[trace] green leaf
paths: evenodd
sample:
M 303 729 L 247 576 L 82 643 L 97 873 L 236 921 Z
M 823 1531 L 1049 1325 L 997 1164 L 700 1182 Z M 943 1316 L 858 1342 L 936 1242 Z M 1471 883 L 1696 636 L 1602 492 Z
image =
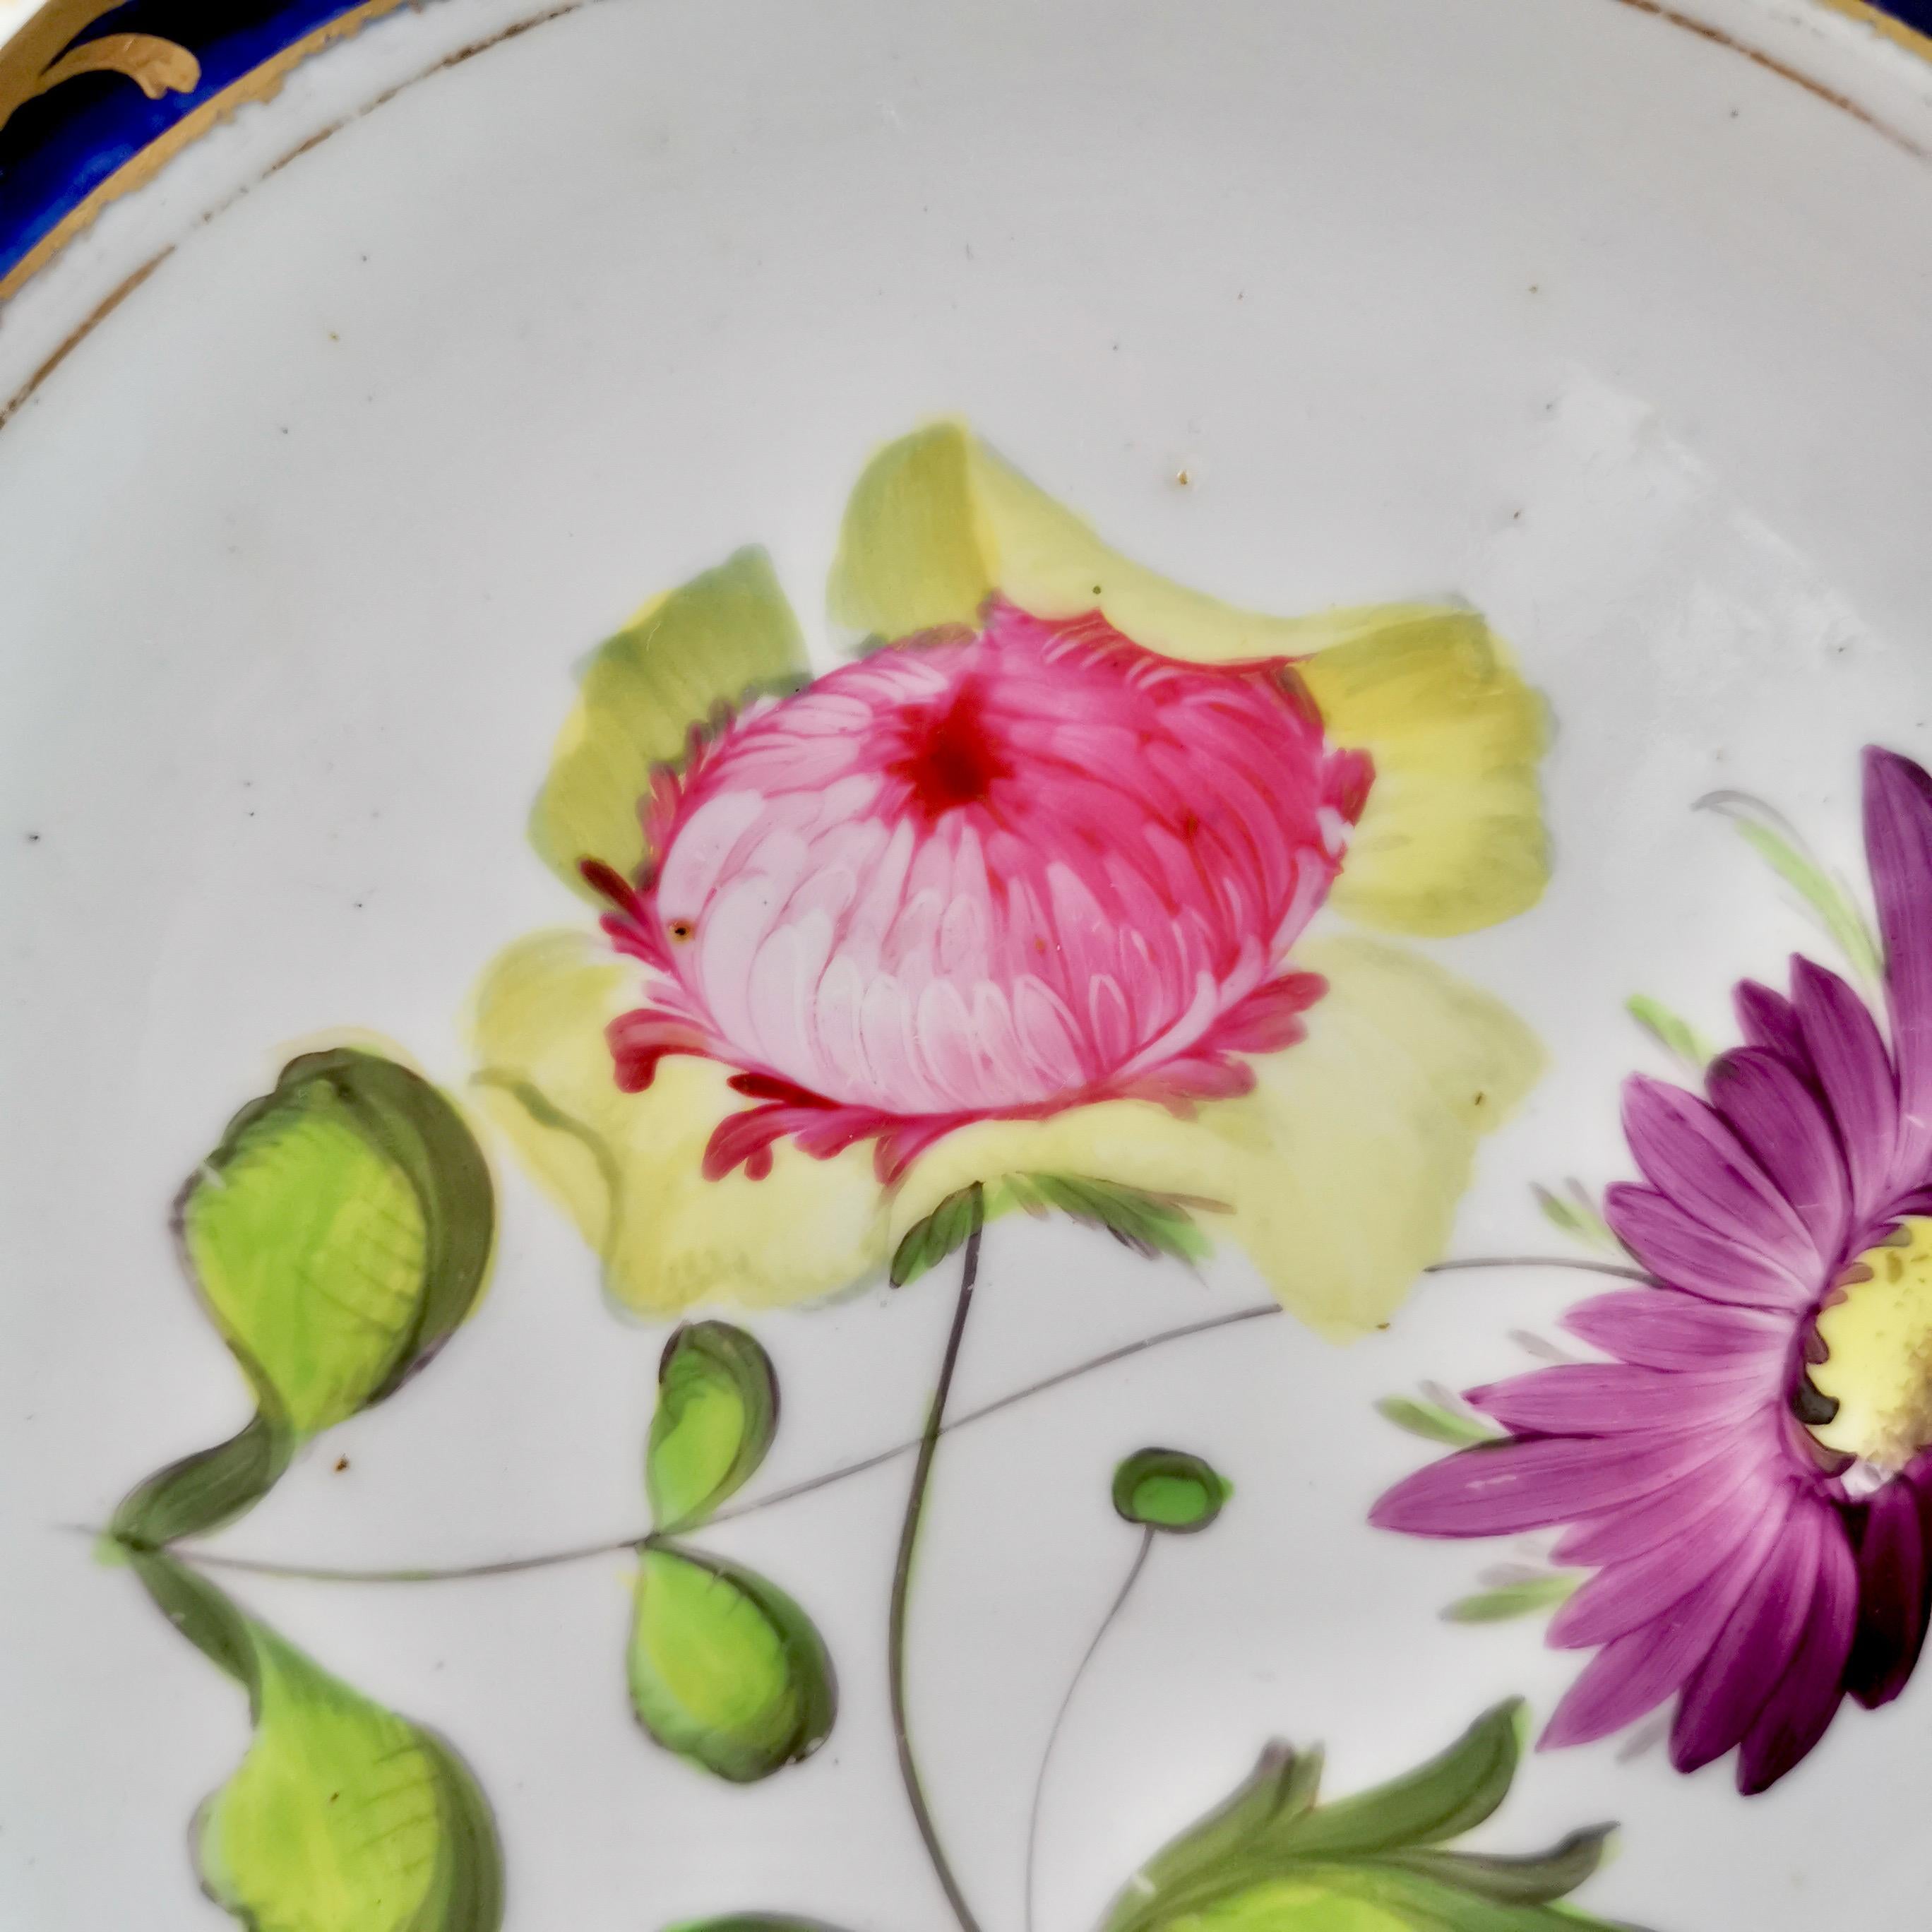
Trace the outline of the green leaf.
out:
M 1697 808 L 1712 810 L 1732 820 L 1739 834 L 1776 874 L 1796 890 L 1857 973 L 1875 986 L 1883 976 L 1882 950 L 1867 920 L 1842 882 L 1826 872 L 1793 827 L 1767 802 L 1746 793 L 1725 790 L 1708 794 L 1697 801 Z
M 1266 1748 L 1252 1774 L 1228 1799 L 1147 1862 L 1118 1898 L 1104 1923 L 1105 1932 L 1133 1932 L 1167 1924 L 1228 1894 L 1231 1878 L 1238 1890 L 1244 1874 L 1265 1875 L 1269 1846 L 1286 1834 L 1316 1804 L 1323 1766 L 1320 1750 L 1298 1753 L 1278 1740 Z
M 1234 1797 L 1151 1859 L 1118 1898 L 1105 1922 L 1106 1932 L 1160 1932 L 1183 1924 L 1275 1932 L 1549 1932 L 1592 1924 L 1546 1907 L 1589 1876 L 1600 1858 L 1604 1831 L 1578 1834 L 1547 1853 L 1526 1860 L 1472 1856 L 1435 1849 L 1486 1820 L 1506 1796 L 1520 1761 L 1523 1737 L 1522 1706 L 1514 1700 L 1486 1712 L 1450 1748 L 1412 1773 L 1334 1804 L 1318 1804 L 1321 1756 L 1273 1745 Z
M 808 678 L 802 634 L 764 550 L 748 548 L 646 606 L 596 652 L 582 676 L 579 700 L 557 740 L 550 772 L 532 813 L 529 837 L 538 856 L 574 890 L 596 898 L 580 868 L 586 859 L 602 863 L 628 881 L 647 861 L 640 805 L 648 798 L 656 768 L 678 766 L 688 755 L 693 734 L 712 730 L 748 700 L 798 689 Z
M 1394 1396 L 1378 1400 L 1374 1407 L 1384 1418 L 1414 1436 L 1456 1448 L 1465 1448 L 1498 1440 L 1502 1432 L 1478 1416 L 1459 1414 L 1437 1404 L 1402 1396 Z
M 836 1714 L 836 1686 L 831 1660 L 810 1618 L 788 1595 L 754 1572 L 708 1555 L 654 1542 L 644 1550 L 638 1580 L 628 1664 L 632 1706 L 647 1732 L 668 1750 L 721 1778 L 737 1784 L 756 1781 L 811 1755 L 829 1735 Z
M 1160 1448 L 1146 1448 L 1124 1459 L 1117 1468 L 1112 1488 L 1112 1503 L 1118 1514 L 1130 1523 L 1166 1533 L 1193 1534 L 1205 1529 L 1216 1519 L 1233 1489 L 1204 1459 L 1188 1452 Z
M 1648 995 L 1634 995 L 1625 1002 L 1626 1011 L 1634 1019 L 1691 1072 L 1700 1075 L 1718 1051 L 1688 1023 Z
M 1524 1580 L 1459 1599 L 1446 1606 L 1442 1613 L 1444 1621 L 1463 1624 L 1480 1624 L 1510 1620 L 1555 1609 L 1574 1593 L 1586 1578 L 1583 1571 L 1558 1571 L 1544 1576 Z
M 1197 1923 L 1216 1932 L 1616 1932 L 1616 1929 L 1571 1910 L 1498 1901 L 1435 1875 L 1407 1870 L 1391 1862 L 1364 1867 L 1310 1867 L 1288 1876 L 1265 1882 L 1204 1911 Z
M 1103 1232 L 1145 1258 L 1165 1256 L 1193 1263 L 1205 1257 L 1212 1245 L 1192 1219 L 1196 1212 L 1227 1212 L 1225 1204 L 1198 1197 L 1156 1192 L 1082 1177 L 1030 1174 L 1010 1175 L 984 1185 L 984 1220 L 1016 1209 L 1038 1218 L 1056 1213 Z M 903 1237 L 892 1258 L 890 1276 L 894 1286 L 905 1286 L 938 1264 L 964 1243 L 972 1230 L 971 1188 L 950 1195 Z
M 1567 1196 L 1560 1196 L 1538 1184 L 1532 1184 L 1532 1192 L 1544 1215 L 1558 1230 L 1588 1246 L 1610 1254 L 1623 1256 L 1628 1252 L 1604 1220 L 1594 1202 L 1576 1180 L 1570 1181 Z
M 660 1360 L 658 1400 L 651 1426 L 646 1460 L 646 1490 L 656 1528 L 666 1534 L 701 1525 L 757 1472 L 768 1451 L 778 1424 L 778 1391 L 775 1372 L 766 1352 L 748 1332 L 723 1322 L 708 1321 L 679 1327 L 670 1337 Z
M 1459 1836 L 1487 1820 L 1507 1796 L 1520 1761 L 1526 1724 L 1522 1702 L 1513 1698 L 1490 1708 L 1444 1752 L 1409 1774 L 1313 1812 L 1298 1826 L 1294 1848 L 1298 1856 L 1353 1858 L 1388 1850 L 1436 1844 Z
M 476 1303 L 487 1272 L 494 1232 L 494 1198 L 487 1163 L 458 1113 L 433 1086 L 398 1064 L 358 1049 L 307 1054 L 288 1064 L 272 1093 L 243 1108 L 182 1191 L 176 1210 L 178 1247 L 204 1306 L 253 1387 L 256 1420 L 230 1442 L 184 1460 L 137 1487 L 116 1512 L 114 1533 L 148 1547 L 229 1521 L 267 1492 L 301 1443 L 388 1395 L 427 1363 Z
M 488 1804 L 470 1772 L 444 1739 L 360 1696 L 266 1627 L 248 1618 L 202 1577 L 164 1556 L 137 1552 L 131 1561 L 156 1602 L 184 1634 L 248 1691 L 255 1732 L 242 1766 L 198 1813 L 193 1838 L 196 1866 L 208 1894 L 252 1932 L 497 1932 L 503 1918 L 502 1859 Z
M 1427 1851 L 1391 1854 L 1388 1862 L 1476 1893 L 1496 1904 L 1546 1905 L 1566 1897 L 1592 1876 L 1603 1863 L 1616 1828 L 1604 1825 L 1573 1832 L 1547 1852 L 1519 1858 L 1448 1852 Z

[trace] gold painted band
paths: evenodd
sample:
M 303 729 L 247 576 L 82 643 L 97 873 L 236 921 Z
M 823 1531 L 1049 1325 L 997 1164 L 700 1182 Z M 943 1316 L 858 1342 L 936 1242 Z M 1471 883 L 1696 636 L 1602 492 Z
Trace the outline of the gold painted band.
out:
M 1910 26 L 1865 0 L 1818 0 L 1826 8 L 1863 23 L 1882 37 L 1932 62 L 1932 36 Z
M 364 3 L 290 44 L 188 114 L 126 162 L 65 215 L 0 279 L 0 303 L 6 301 L 72 238 L 86 228 L 109 203 L 143 184 L 180 152 L 230 117 L 240 106 L 273 98 L 290 71 L 303 62 L 406 3 L 408 0 L 364 0 Z M 45 68 L 69 39 L 100 10 L 96 0 L 50 0 L 0 52 L 0 107 L 30 96 Z

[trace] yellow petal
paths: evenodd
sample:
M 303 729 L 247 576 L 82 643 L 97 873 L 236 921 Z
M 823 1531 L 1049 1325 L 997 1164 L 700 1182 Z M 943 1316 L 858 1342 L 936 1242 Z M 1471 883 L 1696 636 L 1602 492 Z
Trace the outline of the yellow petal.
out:
M 1539 898 L 1550 874 L 1537 769 L 1549 740 L 1544 701 L 1519 676 L 1505 649 L 1474 611 L 1441 609 L 1408 615 L 1308 659 L 1299 667 L 1332 740 L 1372 754 L 1376 777 L 1331 898 L 1336 908 L 1366 925 L 1429 937 L 1469 932 L 1522 912 Z
M 1384 1323 L 1425 1266 L 1442 1256 L 1482 1136 L 1502 1121 L 1534 1080 L 1542 1056 L 1533 1036 L 1504 1006 L 1418 956 L 1361 938 L 1310 944 L 1295 963 L 1328 977 L 1330 990 L 1306 1015 L 1307 1038 L 1281 1053 L 1256 1058 L 1256 1088 L 1241 1099 L 1202 1104 L 1193 1120 L 1180 1120 L 1152 1103 L 1122 1101 L 1071 1111 L 1038 1123 L 986 1123 L 950 1136 L 920 1159 L 903 1184 L 892 1207 L 894 1241 L 957 1189 L 1011 1173 L 1062 1173 L 1221 1202 L 1229 1212 L 1202 1216 L 1205 1231 L 1242 1245 L 1284 1305 L 1318 1332 L 1342 1340 Z
M 1384 929 L 1436 937 L 1469 931 L 1522 912 L 1540 897 L 1550 870 L 1536 770 L 1548 739 L 1544 706 L 1476 612 L 1422 602 L 1358 607 L 1286 620 L 1244 610 L 1178 585 L 1123 557 L 958 424 L 940 422 L 898 440 L 874 457 L 850 498 L 828 596 L 833 622 L 858 636 L 892 638 L 946 624 L 970 624 L 994 590 L 1039 616 L 1065 618 L 1098 608 L 1118 630 L 1148 648 L 1196 662 L 1294 657 L 1336 742 L 1372 752 L 1378 776 L 1334 902 L 1362 922 Z
M 590 934 L 570 929 L 535 934 L 508 948 L 490 967 L 476 994 L 472 1023 L 479 1096 L 535 1178 L 560 1202 L 603 1261 L 607 1292 L 633 1312 L 657 1318 L 706 1300 L 749 1308 L 808 1300 L 848 1287 L 880 1265 L 886 1252 L 884 1202 L 865 1146 L 821 1162 L 780 1143 L 769 1177 L 753 1181 L 742 1172 L 707 1181 L 700 1170 L 705 1146 L 718 1120 L 746 1103 L 726 1086 L 726 1069 L 686 1056 L 666 1058 L 644 1094 L 626 1095 L 616 1087 L 603 1030 L 610 1020 L 639 1002 L 634 972 Z
M 832 622 L 856 638 L 896 638 L 942 625 L 973 623 L 985 598 L 995 589 L 1036 616 L 1064 618 L 1099 609 L 1116 628 L 1144 646 L 1178 658 L 1208 662 L 1306 655 L 1403 622 L 1441 614 L 1433 606 L 1410 604 L 1346 608 L 1287 620 L 1243 610 L 1174 584 L 1113 551 L 1078 518 L 1041 491 L 958 423 L 938 422 L 890 444 L 868 464 L 849 499 L 827 595 Z
M 579 873 L 580 860 L 594 857 L 629 878 L 645 856 L 638 806 L 649 790 L 652 766 L 682 758 L 692 727 L 712 724 L 722 710 L 752 695 L 796 688 L 807 676 L 802 634 L 764 550 L 750 548 L 643 608 L 626 627 L 599 646 L 584 674 L 579 698 L 556 743 L 550 772 L 532 812 L 529 833 L 538 855 L 574 890 L 592 897 Z
M 1384 1322 L 1425 1267 L 1442 1256 L 1451 1234 L 1457 1205 L 1472 1176 L 1477 1145 L 1522 1100 L 1540 1071 L 1542 1052 L 1532 1033 L 1503 1005 L 1415 953 L 1362 938 L 1312 942 L 1300 950 L 1295 964 L 1326 976 L 1329 991 L 1306 1016 L 1307 1039 L 1280 1054 L 1257 1058 L 1256 1092 L 1236 1103 L 1260 1116 L 1269 1154 L 1239 1200 L 1238 1237 L 1278 1294 L 1313 1328 L 1340 1336 Z

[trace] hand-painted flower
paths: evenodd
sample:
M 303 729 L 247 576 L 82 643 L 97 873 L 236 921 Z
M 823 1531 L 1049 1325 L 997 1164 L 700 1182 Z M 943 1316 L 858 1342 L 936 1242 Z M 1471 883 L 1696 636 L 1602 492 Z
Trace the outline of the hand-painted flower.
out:
M 1612 1360 L 1550 1368 L 1472 1392 L 1469 1400 L 1514 1432 L 1425 1468 L 1383 1496 L 1372 1515 L 1381 1526 L 1426 1536 L 1491 1536 L 1564 1526 L 1556 1558 L 1597 1570 L 1552 1621 L 1552 1645 L 1598 1650 L 1551 1718 L 1544 1744 L 1575 1744 L 1614 1732 L 1676 1694 L 1671 1755 L 1688 1772 L 1738 1748 L 1737 1784 L 1747 1793 L 1767 1789 L 1817 1744 L 1846 1694 L 1870 1708 L 1898 1695 L 1921 1652 L 1932 1598 L 1932 779 L 1904 758 L 1873 748 L 1865 757 L 1865 836 L 1884 948 L 1889 1049 L 1871 1012 L 1844 980 L 1801 957 L 1793 962 L 1790 998 L 1747 981 L 1736 995 L 1745 1046 L 1712 1062 L 1704 1099 L 1643 1078 L 1628 1083 L 1624 1121 L 1645 1184 L 1611 1189 L 1606 1218 L 1658 1285 L 1599 1297 L 1570 1311 L 1566 1325 Z
M 1276 662 L 1206 668 L 1171 661 L 1136 646 L 1096 615 L 1053 624 L 994 599 L 976 635 L 935 634 L 832 672 L 799 694 L 747 712 L 658 785 L 646 838 L 662 860 L 640 887 L 600 878 L 619 909 L 606 926 L 617 946 L 656 971 L 652 1001 L 610 1028 L 619 1085 L 641 1091 L 666 1054 L 702 1054 L 736 1070 L 731 1084 L 762 1103 L 720 1121 L 706 1153 L 707 1172 L 768 1174 L 781 1136 L 820 1157 L 870 1139 L 880 1180 L 891 1184 L 923 1148 L 974 1119 L 1041 1118 L 1070 1106 L 1137 1096 L 1174 1106 L 1252 1090 L 1251 1055 L 1292 1045 L 1323 982 L 1286 965 L 1288 950 L 1326 896 L 1370 784 L 1369 758 L 1325 743 L 1319 716 L 1292 668 Z
M 1546 874 L 1535 778 L 1542 712 L 1473 613 L 1410 605 L 1286 622 L 1228 610 L 1129 565 L 955 428 L 895 444 L 867 470 L 848 511 L 830 599 L 836 620 L 886 646 L 806 684 L 796 629 L 760 555 L 748 552 L 650 608 L 593 663 L 532 827 L 539 851 L 604 905 L 603 946 L 550 934 L 511 950 L 485 980 L 476 1019 L 483 1080 L 531 1162 L 577 1213 L 622 1300 L 655 1312 L 712 1296 L 752 1302 L 801 1299 L 847 1286 L 950 1192 L 1011 1174 L 1053 1174 L 1226 1203 L 1233 1231 L 1281 1294 L 1318 1327 L 1346 1332 L 1378 1322 L 1444 1240 L 1480 1132 L 1501 1118 L 1533 1076 L 1536 1049 L 1508 1014 L 1419 958 L 1366 940 L 1304 939 L 1324 902 L 1384 928 L 1438 934 L 1493 922 L 1534 901 Z

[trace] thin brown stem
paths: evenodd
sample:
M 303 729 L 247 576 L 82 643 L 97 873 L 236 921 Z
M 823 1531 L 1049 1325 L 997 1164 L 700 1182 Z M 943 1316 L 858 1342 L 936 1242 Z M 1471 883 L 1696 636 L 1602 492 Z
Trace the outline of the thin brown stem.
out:
M 635 1534 L 536 1553 L 526 1557 L 455 1566 L 398 1568 L 362 1568 L 303 1564 L 217 1554 L 185 1541 L 169 1546 L 176 1556 L 200 1567 L 274 1578 L 356 1584 L 429 1583 L 498 1576 L 568 1564 L 635 1550 L 649 1539 L 649 1530 Z M 941 1436 L 990 1418 L 1040 1395 L 1159 1347 L 1282 1312 L 1281 1304 L 1271 1300 L 1166 1328 L 1072 1364 L 942 1422 Z M 710 1520 L 715 1525 L 734 1521 L 812 1494 L 886 1465 L 920 1450 L 923 1436 L 899 1442 L 860 1459 L 719 1510 Z M 1606 1275 L 1654 1287 L 1657 1279 L 1637 1267 L 1566 1256 L 1520 1256 L 1484 1257 L 1441 1262 L 1424 1269 L 1427 1275 L 1484 1270 L 1544 1268 Z M 82 1527 L 81 1533 L 98 1536 L 100 1532 Z
M 907 1801 L 936 1878 L 963 1932 L 981 1932 L 939 1839 L 916 1762 L 910 1735 L 905 1688 L 907 1623 L 914 1556 L 930 1478 L 976 1285 L 982 1228 L 983 1195 L 976 1184 L 972 1191 L 970 1233 L 967 1240 L 955 1310 L 908 1490 L 890 1589 L 887 1633 L 889 1696 L 898 1768 Z
M 1124 1580 L 1071 1676 L 1048 1734 L 1036 1776 L 1030 1810 L 1024 1874 L 1024 1909 L 1026 1932 L 1034 1932 L 1036 1914 L 1036 1876 L 1037 1844 L 1047 1779 L 1054 1752 L 1077 1691 L 1104 1640 L 1122 1613 L 1145 1566 L 1156 1533 L 1151 1525 L 1144 1526 L 1134 1556 Z

